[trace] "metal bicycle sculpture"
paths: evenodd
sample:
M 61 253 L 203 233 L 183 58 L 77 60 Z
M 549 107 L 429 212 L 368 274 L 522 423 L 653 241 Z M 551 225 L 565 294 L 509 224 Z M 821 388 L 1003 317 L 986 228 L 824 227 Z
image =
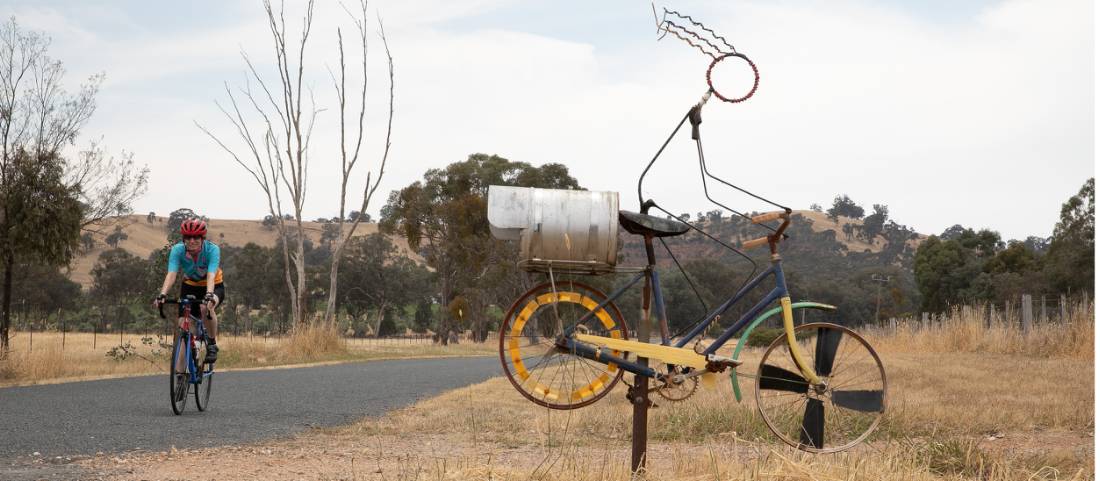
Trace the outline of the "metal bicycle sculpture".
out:
M 701 110 L 712 95 L 727 102 L 743 102 L 755 93 L 760 76 L 754 64 L 719 35 L 685 15 L 665 9 L 665 19 L 658 22 L 661 32 L 679 37 L 714 58 L 707 72 L 708 92 L 687 113 L 638 178 L 638 195 L 641 213 L 618 211 L 618 223 L 629 233 L 643 237 L 648 263 L 640 269 L 615 268 L 613 272 L 637 272 L 631 281 L 608 296 L 581 281 L 555 279 L 554 263 L 548 263 L 549 280 L 520 296 L 506 313 L 500 330 L 499 353 L 506 376 L 523 397 L 552 409 L 574 409 L 592 404 L 610 392 L 626 372 L 652 379 L 656 386 L 650 389 L 669 401 L 681 401 L 694 394 L 701 376 L 729 372 L 735 397 L 742 400 L 738 377 L 755 377 L 757 407 L 769 429 L 788 444 L 802 450 L 821 453 L 843 451 L 863 441 L 877 427 L 886 409 L 887 382 L 882 362 L 868 342 L 850 328 L 830 323 L 794 324 L 793 311 L 805 309 L 835 311 L 835 306 L 813 302 L 791 302 L 778 248 L 791 221 L 791 210 L 714 176 L 707 170 L 700 136 Z M 747 259 L 755 268 L 739 289 L 680 336 L 671 336 L 655 259 L 654 240 L 683 234 L 692 229 Z M 677 220 L 652 200 L 642 200 L 642 181 L 686 120 L 691 123 L 706 199 L 771 231 L 768 235 L 742 243 L 739 250 L 689 224 Z M 661 344 L 627 340 L 629 330 L 615 300 L 643 280 L 643 315 L 653 314 L 658 322 Z M 738 374 L 739 358 L 754 327 L 779 314 L 785 331 L 765 349 L 755 376 Z M 709 75 L 717 63 L 736 56 L 749 64 L 755 77 L 751 91 L 741 96 L 724 95 L 716 91 Z M 707 188 L 708 178 L 778 207 L 780 211 L 749 217 L 712 199 Z M 703 338 L 707 328 L 770 276 L 775 287 L 711 342 Z M 771 266 L 758 274 L 755 262 L 740 250 L 764 246 L 769 246 Z M 737 344 L 728 358 L 718 351 L 737 335 Z M 665 213 L 668 219 L 647 214 L 651 207 Z M 658 362 L 655 368 L 637 358 Z M 780 220 L 778 228 L 765 225 Z M 683 27 L 675 21 L 687 22 L 692 27 Z

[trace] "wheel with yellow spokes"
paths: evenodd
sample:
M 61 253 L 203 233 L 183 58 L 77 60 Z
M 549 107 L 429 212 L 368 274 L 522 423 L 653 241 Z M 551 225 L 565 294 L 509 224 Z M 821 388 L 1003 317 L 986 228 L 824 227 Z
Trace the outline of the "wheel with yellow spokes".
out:
M 627 333 L 622 315 L 613 303 L 598 307 L 607 297 L 599 291 L 576 281 L 560 281 L 555 284 L 547 283 L 536 286 L 521 296 L 511 307 L 504 318 L 500 332 L 499 353 L 506 377 L 523 396 L 539 405 L 554 409 L 575 409 L 595 402 L 611 391 L 624 373 L 615 363 L 604 363 L 574 355 L 559 343 L 564 332 L 580 332 L 597 336 L 626 339 Z M 609 354 L 622 357 L 623 352 L 607 350 Z
M 766 350 L 760 364 L 757 380 L 756 398 L 759 411 L 771 431 L 787 444 L 808 452 L 827 453 L 849 449 L 865 439 L 878 425 L 886 409 L 886 374 L 880 359 L 868 343 L 854 331 L 842 326 L 826 323 L 812 323 L 795 327 L 795 334 L 801 350 L 808 358 L 808 369 L 812 368 L 823 383 L 814 385 L 804 377 L 793 357 L 786 335 L 780 335 Z

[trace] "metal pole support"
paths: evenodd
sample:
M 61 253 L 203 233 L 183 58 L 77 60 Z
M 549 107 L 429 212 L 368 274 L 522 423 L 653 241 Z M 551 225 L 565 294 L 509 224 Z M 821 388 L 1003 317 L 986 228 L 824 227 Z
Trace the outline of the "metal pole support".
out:
M 648 411 L 652 403 L 649 399 L 649 378 L 641 375 L 635 375 L 634 385 L 627 393 L 629 401 L 633 404 L 632 445 L 631 472 L 636 475 L 645 469 L 648 437 Z M 642 317 L 637 330 L 638 342 L 649 342 L 650 335 L 652 286 L 650 275 L 647 273 L 643 290 L 642 303 Z M 644 366 L 648 366 L 648 358 L 638 357 L 638 363 Z M 651 239 L 646 237 L 647 246 L 652 253 Z

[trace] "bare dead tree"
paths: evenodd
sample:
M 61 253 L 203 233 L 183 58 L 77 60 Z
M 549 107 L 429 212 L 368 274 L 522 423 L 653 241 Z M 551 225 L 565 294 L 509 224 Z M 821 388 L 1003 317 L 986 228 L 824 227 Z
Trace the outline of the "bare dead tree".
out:
M 297 325 L 306 322 L 305 307 L 306 285 L 302 212 L 305 203 L 308 168 L 308 146 L 317 111 L 311 95 L 309 107 L 302 109 L 305 50 L 312 26 L 314 2 L 310 0 L 302 21 L 301 36 L 296 51 L 288 51 L 288 38 L 284 11 L 281 5 L 277 15 L 269 0 L 263 3 L 273 41 L 273 50 L 280 81 L 278 93 L 273 93 L 246 52 L 240 52 L 250 75 L 260 86 L 261 92 L 253 92 L 249 81 L 235 93 L 226 81 L 225 89 L 230 105 L 229 110 L 217 101 L 217 106 L 232 124 L 247 148 L 248 163 L 220 139 L 200 124 L 195 124 L 224 150 L 254 178 L 266 198 L 270 214 L 277 220 L 276 226 L 281 240 L 285 278 L 290 296 L 292 317 Z M 262 121 L 261 132 L 254 134 L 238 100 L 238 94 Z M 284 216 L 283 195 L 289 196 L 293 225 L 289 226 Z M 308 115 L 306 123 L 301 122 L 303 114 Z M 297 277 L 292 279 L 292 268 Z
M 387 60 L 389 79 L 389 95 L 388 118 L 385 136 L 385 142 L 377 175 L 372 182 L 371 171 L 367 172 L 365 185 L 361 203 L 349 229 L 344 232 L 347 186 L 360 155 L 365 130 L 364 121 L 366 110 L 367 86 L 367 63 L 368 45 L 366 27 L 367 2 L 362 0 L 358 16 L 348 12 L 356 24 L 361 50 L 361 71 L 362 79 L 360 91 L 357 129 L 354 133 L 355 139 L 354 146 L 349 154 L 349 140 L 347 134 L 346 117 L 348 94 L 343 35 L 338 28 L 337 32 L 339 44 L 340 63 L 339 79 L 332 75 L 339 102 L 340 123 L 341 169 L 342 177 L 340 194 L 339 221 L 341 236 L 334 245 L 330 269 L 330 282 L 324 320 L 329 323 L 334 319 L 338 284 L 338 271 L 344 248 L 357 229 L 382 178 L 390 149 L 394 107 L 394 69 L 393 60 L 385 34 L 381 19 L 378 19 L 379 35 L 383 43 Z
M 307 278 L 305 273 L 304 234 L 302 212 L 305 204 L 309 166 L 309 148 L 316 117 L 320 112 L 310 91 L 307 107 L 301 105 L 306 93 L 302 86 L 306 58 L 305 51 L 312 27 L 314 3 L 310 0 L 302 20 L 300 41 L 293 52 L 289 50 L 285 15 L 282 7 L 276 12 L 267 0 L 264 5 L 272 37 L 276 64 L 280 80 L 277 93 L 264 79 L 247 53 L 241 52 L 249 73 L 249 79 L 242 88 L 234 90 L 226 83 L 225 90 L 229 100 L 228 108 L 217 102 L 220 110 L 233 125 L 237 135 L 245 144 L 246 154 L 240 155 L 209 130 L 196 122 L 197 126 L 224 150 L 253 177 L 265 197 L 280 236 L 285 268 L 284 272 L 295 323 L 305 323 L 308 318 L 306 311 Z M 340 51 L 340 69 L 339 80 L 332 74 L 340 106 L 342 176 L 339 223 L 343 234 L 336 243 L 330 282 L 330 293 L 325 318 L 331 321 L 335 308 L 336 278 L 339 258 L 347 241 L 353 234 L 363 216 L 357 216 L 348 232 L 343 233 L 347 185 L 360 155 L 364 134 L 364 120 L 366 112 L 366 72 L 367 58 L 366 1 L 360 1 L 360 16 L 349 13 L 356 25 L 362 50 L 362 67 L 363 73 L 357 133 L 353 133 L 354 145 L 350 144 L 346 123 L 347 81 L 342 32 L 337 28 Z M 390 81 L 390 116 L 379 174 L 372 182 L 369 171 L 359 212 L 363 213 L 380 181 L 389 151 L 393 106 L 393 64 L 383 32 L 382 38 L 389 61 Z M 260 129 L 254 132 L 241 107 L 259 119 Z M 284 218 L 284 213 L 292 214 L 293 222 Z M 256 92 L 251 89 L 252 81 L 260 87 Z

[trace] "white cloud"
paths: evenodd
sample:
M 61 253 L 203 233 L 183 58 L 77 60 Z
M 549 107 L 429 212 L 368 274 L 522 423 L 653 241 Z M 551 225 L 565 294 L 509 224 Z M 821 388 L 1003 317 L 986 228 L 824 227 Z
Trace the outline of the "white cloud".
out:
M 866 2 L 713 2 L 690 6 L 691 12 L 752 57 L 761 70 L 761 89 L 750 101 L 733 106 L 712 100 L 704 112 L 704 146 L 712 169 L 736 183 L 797 209 L 845 192 L 861 203 L 888 203 L 893 218 L 933 234 L 954 223 L 1000 230 L 1007 238 L 1049 234 L 1061 204 L 1093 172 L 1093 7 L 1083 0 L 1048 2 L 1013 0 L 990 7 L 974 18 L 947 24 Z M 703 74 L 710 59 L 675 39 L 638 38 L 624 47 L 565 36 L 532 34 L 519 25 L 504 23 L 477 28 L 459 22 L 488 10 L 522 11 L 522 3 L 474 0 L 466 2 L 374 2 L 384 18 L 397 68 L 397 111 L 391 162 L 372 210 L 377 212 L 387 193 L 420 178 L 425 170 L 458 161 L 477 151 L 534 163 L 563 162 L 587 188 L 620 191 L 624 208 L 635 208 L 636 177 L 686 111 L 706 90 Z M 101 69 L 109 73 L 98 113 L 86 132 L 133 151 L 153 168 L 153 185 L 138 210 L 166 211 L 184 204 L 219 217 L 258 218 L 267 208 L 246 174 L 191 124 L 195 119 L 233 139 L 212 100 L 223 99 L 222 82 L 242 79 L 241 47 L 266 68 L 270 63 L 269 38 L 260 8 L 239 6 L 245 17 L 158 34 L 154 24 L 110 35 L 69 12 L 25 8 L 17 13 L 24 24 L 47 30 L 55 39 L 54 55 L 64 60 L 77 79 Z M 685 127 L 653 170 L 644 192 L 678 213 L 711 210 L 699 190 L 695 151 Z M 335 178 L 335 118 L 322 118 L 316 134 L 309 217 L 333 215 Z M 346 15 L 331 2 L 320 2 L 314 28 L 309 80 L 322 107 L 334 108 L 327 66 L 335 66 L 332 23 Z M 370 137 L 364 160 L 375 163 L 380 153 L 386 83 L 380 42 L 372 37 Z M 601 26 L 611 30 L 653 21 L 648 9 L 609 4 L 589 7 L 615 9 L 618 23 Z M 766 210 L 768 205 L 719 188 L 720 198 L 737 209 Z M 571 31 L 577 12 L 564 7 L 560 18 L 540 18 L 541 25 L 560 23 L 562 31 Z M 207 196 L 180 189 L 181 178 L 209 178 Z

